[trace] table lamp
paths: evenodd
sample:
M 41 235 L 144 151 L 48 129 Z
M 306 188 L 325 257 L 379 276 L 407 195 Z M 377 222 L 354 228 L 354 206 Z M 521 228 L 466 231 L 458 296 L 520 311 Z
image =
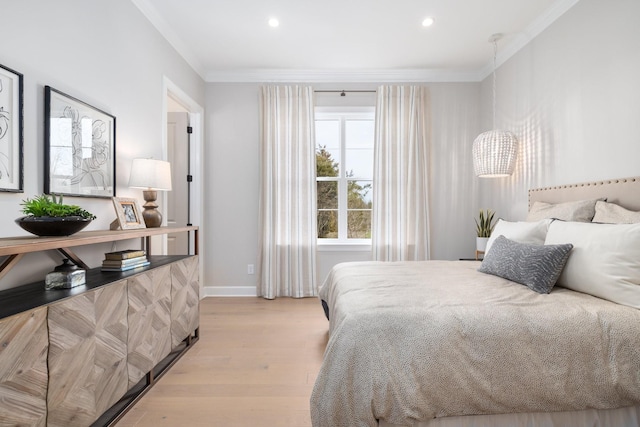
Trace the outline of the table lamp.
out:
M 139 188 L 143 189 L 143 197 L 146 203 L 143 206 L 144 210 L 142 214 L 146 227 L 151 228 L 160 226 L 162 222 L 162 214 L 157 210 L 158 206 L 156 203 L 157 197 L 157 190 L 168 191 L 172 190 L 170 163 L 162 160 L 137 158 L 133 159 L 129 183 L 129 188 Z

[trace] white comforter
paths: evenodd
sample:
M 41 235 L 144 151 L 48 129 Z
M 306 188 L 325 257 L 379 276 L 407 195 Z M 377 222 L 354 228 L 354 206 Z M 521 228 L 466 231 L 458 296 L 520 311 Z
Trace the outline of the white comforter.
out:
M 322 366 L 311 397 L 313 427 L 376 426 L 378 418 L 399 425 L 410 425 L 417 420 L 459 415 L 614 408 L 640 404 L 640 311 L 562 288 L 556 288 L 548 295 L 541 295 L 507 280 L 477 272 L 478 263 L 461 261 L 429 261 L 396 263 L 369 262 L 340 264 L 334 268 L 320 290 L 320 298 L 327 302 L 330 310 L 330 336 Z

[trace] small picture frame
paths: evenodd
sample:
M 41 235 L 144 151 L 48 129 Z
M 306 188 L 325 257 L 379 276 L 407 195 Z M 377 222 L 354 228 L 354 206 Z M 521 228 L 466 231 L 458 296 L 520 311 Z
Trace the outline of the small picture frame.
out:
M 115 117 L 86 103 L 48 86 L 45 86 L 45 124 L 44 193 L 86 197 L 109 198 L 115 196 L 115 138 L 116 122 Z
M 0 64 L 0 191 L 11 192 L 23 192 L 23 110 L 24 106 L 23 97 L 23 75 Z
M 112 229 L 119 227 L 121 230 L 146 228 L 146 226 L 138 204 L 136 199 L 131 198 L 113 197 L 112 199 L 116 213 L 117 218 L 112 225 Z

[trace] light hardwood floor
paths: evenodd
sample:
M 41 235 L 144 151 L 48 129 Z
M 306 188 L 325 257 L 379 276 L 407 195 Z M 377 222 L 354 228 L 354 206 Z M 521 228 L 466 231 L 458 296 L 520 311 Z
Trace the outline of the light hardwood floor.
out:
M 200 339 L 121 420 L 116 427 L 204 426 L 209 427 L 310 427 L 309 399 L 328 338 L 328 322 L 324 316 L 319 300 L 315 298 L 298 299 L 282 298 L 270 301 L 259 298 L 204 298 L 200 305 Z

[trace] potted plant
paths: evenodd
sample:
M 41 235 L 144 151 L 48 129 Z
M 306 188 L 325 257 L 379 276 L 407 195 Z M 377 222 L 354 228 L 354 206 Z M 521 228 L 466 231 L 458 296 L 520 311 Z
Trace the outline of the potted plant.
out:
M 41 236 L 67 236 L 76 233 L 88 225 L 96 216 L 78 206 L 63 204 L 63 196 L 47 195 L 42 195 L 31 199 L 25 199 L 21 205 L 23 206 L 22 212 L 26 215 L 15 220 L 17 224 L 28 232 Z
M 476 244 L 476 250 L 483 252 L 485 251 L 487 242 L 495 226 L 494 218 L 495 212 L 488 209 L 486 211 L 481 209 L 479 213 L 478 219 L 475 220 L 476 224 L 477 235 Z

